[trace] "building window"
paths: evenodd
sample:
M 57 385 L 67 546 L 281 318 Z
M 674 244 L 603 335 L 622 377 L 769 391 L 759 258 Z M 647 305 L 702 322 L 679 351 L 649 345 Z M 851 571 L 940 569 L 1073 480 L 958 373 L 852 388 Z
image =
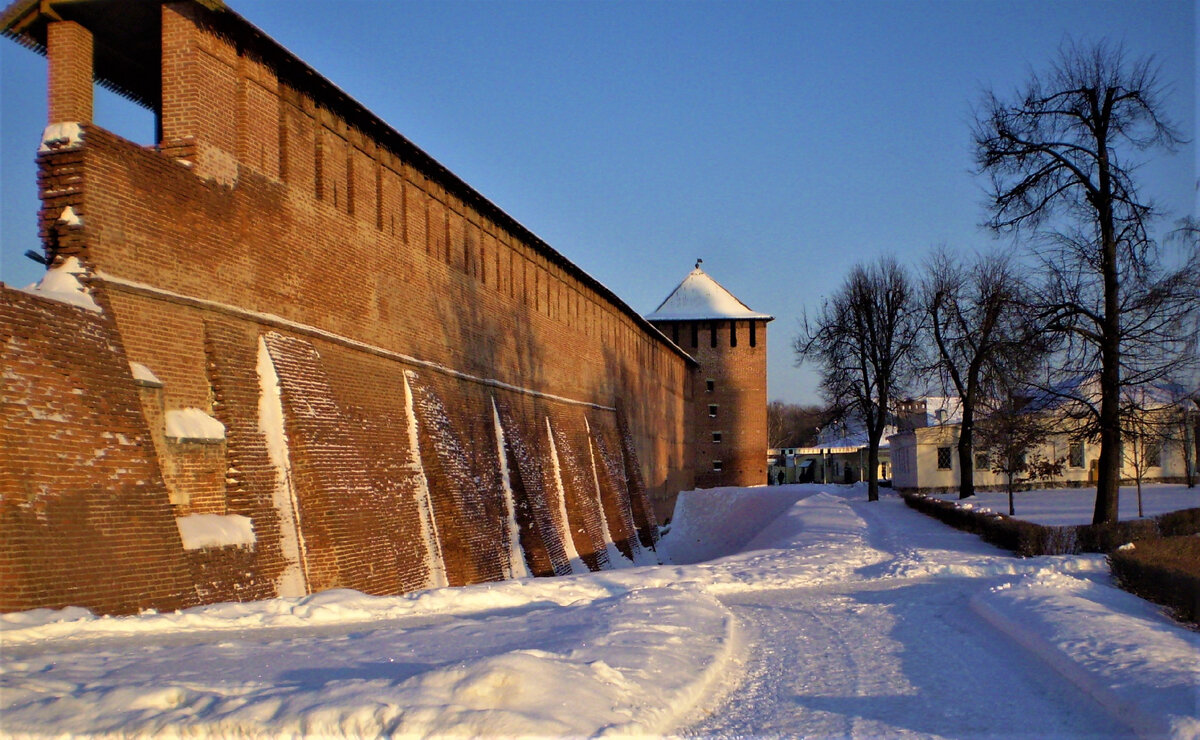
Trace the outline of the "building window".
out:
M 976 453 L 975 458 L 975 466 L 976 470 L 988 470 L 990 466 L 990 461 L 987 453 Z
M 698 348 L 698 323 L 693 321 L 690 325 L 691 331 L 691 348 Z
M 712 431 L 712 441 L 715 445 L 721 443 L 722 439 L 722 431 Z
M 717 345 L 718 323 L 714 321 L 709 323 L 710 335 L 710 347 L 716 349 Z
M 1082 442 L 1074 442 L 1069 444 L 1068 456 L 1070 468 L 1084 468 L 1084 451 Z
M 730 331 L 730 347 L 737 347 L 737 340 L 736 321 L 731 320 L 729 325 Z
M 937 447 L 938 469 L 943 470 L 947 470 L 952 469 L 952 447 Z
M 672 342 L 678 346 L 679 344 L 679 323 L 672 323 Z
M 718 406 L 717 404 L 708 404 L 708 413 L 709 417 L 714 418 L 717 416 Z
M 1145 448 L 1145 467 L 1161 467 L 1161 445 L 1156 442 L 1147 442 Z
M 751 320 L 749 323 L 750 337 L 750 346 L 754 348 L 757 344 L 756 327 L 757 325 L 755 321 Z
M 719 460 L 714 460 L 712 463 L 713 472 L 723 472 L 723 462 Z
M 715 385 L 715 380 L 710 378 L 706 380 L 706 392 L 711 393 L 714 391 Z

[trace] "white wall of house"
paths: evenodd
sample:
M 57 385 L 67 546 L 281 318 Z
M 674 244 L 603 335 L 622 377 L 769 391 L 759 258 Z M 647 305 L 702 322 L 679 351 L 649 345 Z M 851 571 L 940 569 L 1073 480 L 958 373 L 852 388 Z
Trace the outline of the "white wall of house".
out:
M 893 467 L 894 487 L 901 489 L 951 489 L 959 486 L 959 462 L 957 452 L 959 425 L 919 428 L 889 437 Z M 1071 455 L 1073 443 L 1066 434 L 1055 437 L 1029 453 L 1030 457 L 1037 454 L 1050 460 L 1065 459 L 1062 474 L 1047 483 L 1051 485 L 1089 485 L 1095 482 L 1094 466 L 1099 457 L 1099 445 L 1085 442 L 1075 455 Z M 1183 446 L 1179 441 L 1163 440 L 1158 465 L 1146 467 L 1142 474 L 1143 481 L 1154 481 L 1166 478 L 1183 478 L 1186 474 Z M 977 466 L 974 476 L 975 486 L 1004 486 L 1005 476 Z M 1130 457 L 1132 453 L 1127 444 L 1122 476 L 1126 479 L 1134 479 L 1136 472 Z M 939 454 L 939 448 L 949 450 Z M 949 462 L 949 468 L 939 464 Z

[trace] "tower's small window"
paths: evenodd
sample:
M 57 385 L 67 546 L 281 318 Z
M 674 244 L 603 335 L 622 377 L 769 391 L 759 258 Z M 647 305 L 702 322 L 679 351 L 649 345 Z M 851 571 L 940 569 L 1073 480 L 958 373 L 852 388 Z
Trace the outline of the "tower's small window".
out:
M 698 348 L 698 323 L 693 321 L 690 325 L 691 329 L 691 348 Z
M 757 325 L 755 321 L 751 320 L 749 323 L 750 331 L 750 346 L 754 347 L 757 345 L 756 328 Z
M 705 381 L 706 385 L 706 392 L 711 393 L 714 391 L 715 385 L 715 380 L 710 378 Z
M 736 328 L 737 322 L 732 320 L 731 320 L 729 324 L 730 332 L 730 347 L 737 347 L 737 332 Z
M 723 462 L 719 460 L 714 460 L 712 463 L 713 472 L 723 472 Z
M 679 345 L 679 327 L 678 323 L 672 323 L 672 340 L 674 344 Z
M 722 431 L 712 431 L 712 441 L 714 444 L 718 444 L 722 442 Z
M 718 406 L 717 404 L 708 404 L 708 413 L 709 417 L 714 418 L 717 416 Z
M 717 347 L 717 343 L 718 323 L 714 321 L 709 323 L 710 335 L 710 347 L 714 348 Z

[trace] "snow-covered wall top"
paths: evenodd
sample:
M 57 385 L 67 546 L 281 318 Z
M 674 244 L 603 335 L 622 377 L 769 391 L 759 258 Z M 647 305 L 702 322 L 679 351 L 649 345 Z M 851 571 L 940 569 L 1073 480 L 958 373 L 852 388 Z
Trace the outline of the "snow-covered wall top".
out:
M 671 320 L 755 319 L 768 321 L 774 318 L 769 315 L 753 311 L 697 266 L 654 311 L 645 317 L 650 321 Z

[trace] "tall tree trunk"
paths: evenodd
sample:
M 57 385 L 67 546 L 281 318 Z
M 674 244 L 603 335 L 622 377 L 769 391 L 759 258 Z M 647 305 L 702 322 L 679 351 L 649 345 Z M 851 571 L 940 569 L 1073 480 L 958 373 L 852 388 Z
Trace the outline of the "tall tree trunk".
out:
M 960 435 L 957 446 L 960 476 L 959 499 L 965 499 L 975 495 L 974 483 L 973 436 L 973 412 L 970 405 L 964 403 L 963 416 L 960 427 Z
M 1105 309 L 1100 339 L 1101 368 L 1100 377 L 1101 406 L 1099 420 L 1101 446 L 1093 524 L 1117 522 L 1119 514 L 1119 493 L 1121 462 L 1120 395 L 1120 326 L 1116 245 L 1111 224 L 1111 210 L 1102 214 L 1102 250 L 1101 268 L 1103 273 Z
M 879 465 L 879 439 L 873 433 L 869 442 L 867 466 L 868 465 L 867 477 L 868 485 L 868 501 L 879 501 L 878 469 Z

